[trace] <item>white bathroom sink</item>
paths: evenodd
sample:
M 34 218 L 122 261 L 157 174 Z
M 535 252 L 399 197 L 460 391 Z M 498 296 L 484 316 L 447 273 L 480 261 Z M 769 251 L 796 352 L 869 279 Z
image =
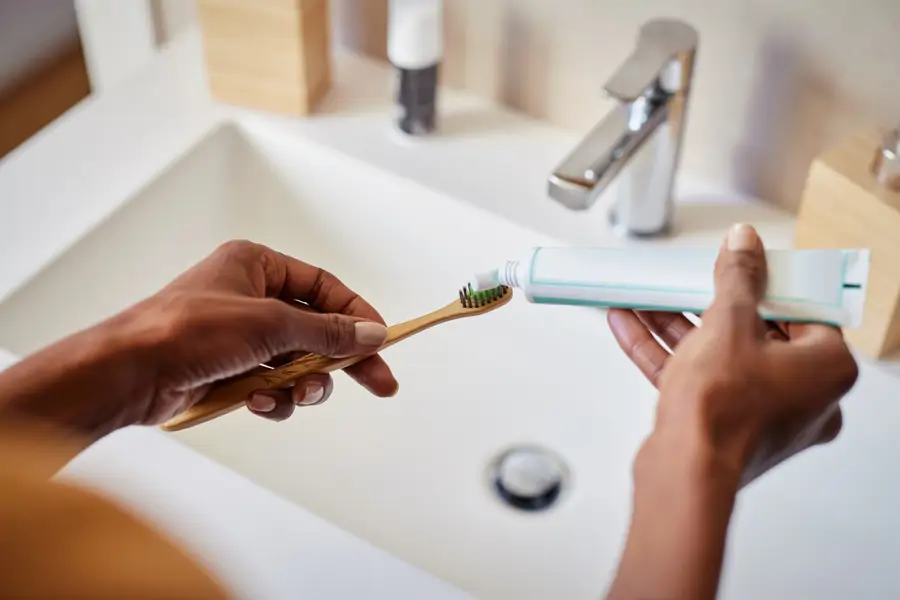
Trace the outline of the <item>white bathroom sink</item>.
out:
M 298 410 L 290 421 L 274 424 L 241 411 L 175 435 L 185 443 L 373 543 L 482 598 L 595 598 L 607 581 L 624 534 L 630 497 L 630 458 L 651 423 L 653 391 L 620 354 L 599 310 L 537 307 L 517 297 L 511 305 L 489 315 L 444 325 L 384 352 L 401 384 L 397 398 L 376 399 L 341 374 L 331 401 L 320 407 Z M 0 346 L 22 355 L 111 314 L 148 295 L 228 239 L 245 237 L 329 269 L 370 300 L 390 323 L 411 318 L 450 302 L 475 270 L 513 256 L 549 239 L 318 146 L 260 129 L 252 131 L 225 124 L 0 305 Z M 556 507 L 540 515 L 515 512 L 499 501 L 489 489 L 487 468 L 494 455 L 518 443 L 543 445 L 563 458 L 572 476 Z
M 631 503 L 631 458 L 652 424 L 655 393 L 618 350 L 601 311 L 584 308 L 534 306 L 517 297 L 510 305 L 488 315 L 446 324 L 384 352 L 401 384 L 397 398 L 376 399 L 339 373 L 333 398 L 323 406 L 298 410 L 290 421 L 274 424 L 241 411 L 175 435 L 179 440 L 343 528 L 479 597 L 525 600 L 598 598 L 609 581 L 625 534 Z M 449 303 L 473 272 L 552 240 L 541 234 L 320 145 L 251 120 L 243 125 L 223 124 L 125 204 L 0 303 L 0 345 L 21 356 L 146 297 L 227 239 L 248 238 L 327 268 L 372 302 L 391 324 Z M 723 586 L 724 598 L 890 597 L 900 578 L 887 559 L 900 553 L 900 529 L 886 525 L 894 507 L 900 506 L 900 482 L 884 484 L 869 464 L 871 455 L 887 456 L 892 449 L 891 414 L 900 421 L 900 412 L 887 396 L 889 375 L 867 369 L 857 393 L 848 404 L 848 423 L 858 426 L 826 451 L 815 451 L 755 484 L 734 526 L 729 568 Z M 539 445 L 560 456 L 569 470 L 567 485 L 557 504 L 542 513 L 513 511 L 495 496 L 489 483 L 488 466 L 497 454 L 518 444 Z M 852 550 L 854 566 L 842 571 L 841 560 Z M 855 493 L 865 500 L 864 518 L 854 504 Z

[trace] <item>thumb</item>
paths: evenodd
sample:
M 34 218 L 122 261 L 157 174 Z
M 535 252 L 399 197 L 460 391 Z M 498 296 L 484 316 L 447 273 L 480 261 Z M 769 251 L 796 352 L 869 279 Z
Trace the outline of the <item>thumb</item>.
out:
M 765 254 L 761 240 L 753 227 L 746 224 L 737 224 L 731 228 L 721 248 L 715 267 L 715 300 L 707 316 L 725 320 L 733 326 L 743 323 L 755 328 L 761 323 L 757 311 L 757 306 L 764 296 L 767 280 L 767 268 Z
M 290 352 L 305 351 L 332 357 L 344 357 L 371 353 L 383 345 L 387 337 L 387 328 L 383 324 L 336 313 L 323 313 L 301 310 L 277 299 L 269 299 L 262 301 L 268 304 L 274 322 L 278 324 L 271 341 L 273 355 Z

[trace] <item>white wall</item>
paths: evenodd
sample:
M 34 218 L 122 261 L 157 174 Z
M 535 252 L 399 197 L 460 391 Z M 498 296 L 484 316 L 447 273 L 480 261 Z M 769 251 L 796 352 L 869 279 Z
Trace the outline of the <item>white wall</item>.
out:
M 891 125 L 900 118 L 900 0 L 587 0 L 445 0 L 446 58 L 442 75 L 446 84 L 469 89 L 564 127 L 585 133 L 610 106 L 601 97 L 602 84 L 629 52 L 637 31 L 645 19 L 674 16 L 698 28 L 701 40 L 683 164 L 685 172 L 793 207 L 799 198 L 810 161 L 822 148 L 859 127 Z M 383 57 L 385 0 L 333 0 L 339 41 Z M 185 0 L 153 0 L 166 4 Z
M 149 0 L 155 21 L 157 40 L 162 44 L 184 28 L 196 22 L 197 12 L 194 0 Z
M 21 80 L 50 63 L 63 52 L 71 49 L 78 40 L 78 31 L 73 0 L 0 0 L 0 96 Z
M 139 69 L 151 61 L 157 50 L 157 44 L 151 3 L 147 0 L 74 0 L 84 55 L 93 93 L 102 92 L 127 80 Z

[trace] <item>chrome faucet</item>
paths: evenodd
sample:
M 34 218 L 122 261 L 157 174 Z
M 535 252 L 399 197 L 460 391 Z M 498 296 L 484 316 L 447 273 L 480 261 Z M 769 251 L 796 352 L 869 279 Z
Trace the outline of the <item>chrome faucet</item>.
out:
M 549 196 L 573 210 L 587 210 L 620 172 L 616 198 L 610 210 L 610 221 L 618 232 L 634 236 L 652 236 L 665 233 L 669 229 L 673 212 L 672 189 L 679 160 L 698 38 L 696 30 L 684 23 L 672 20 L 652 20 L 641 27 L 635 51 L 604 86 L 605 94 L 619 101 L 618 106 L 603 119 L 554 170 L 548 180 Z

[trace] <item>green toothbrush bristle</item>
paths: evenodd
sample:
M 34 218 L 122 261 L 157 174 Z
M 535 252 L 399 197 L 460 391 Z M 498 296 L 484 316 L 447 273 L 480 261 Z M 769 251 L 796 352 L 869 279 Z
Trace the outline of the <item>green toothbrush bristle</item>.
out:
M 477 291 L 472 289 L 471 283 L 459 291 L 459 297 L 461 305 L 465 308 L 476 308 L 488 305 L 502 298 L 509 293 L 509 287 L 501 285 L 490 289 Z

